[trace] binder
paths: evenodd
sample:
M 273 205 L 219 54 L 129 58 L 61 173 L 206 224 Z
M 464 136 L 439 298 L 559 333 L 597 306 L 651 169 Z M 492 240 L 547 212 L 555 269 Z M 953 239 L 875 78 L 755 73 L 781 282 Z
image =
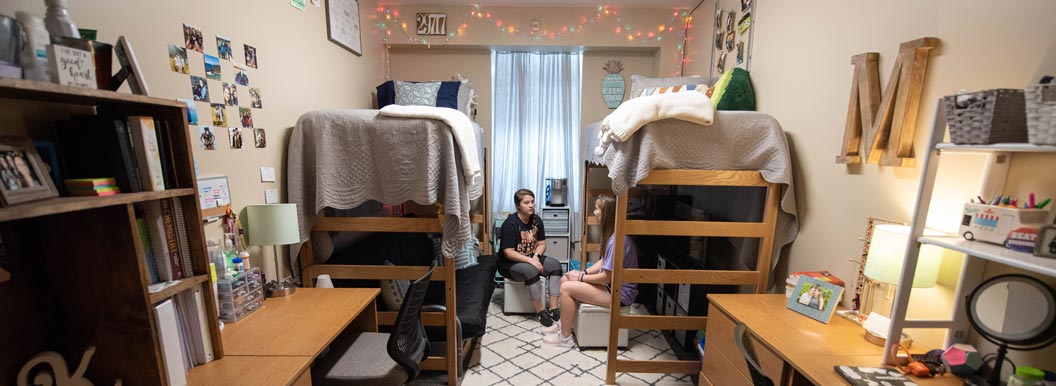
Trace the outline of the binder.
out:
M 178 295 L 182 304 L 187 323 L 187 334 L 190 345 L 190 350 L 193 356 L 195 366 L 207 363 L 213 360 L 214 356 L 212 344 L 209 333 L 209 323 L 205 308 L 205 304 L 204 292 L 200 286 L 197 286 L 192 289 L 184 292 Z
M 176 240 L 179 252 L 182 259 L 182 271 L 185 277 L 190 277 L 194 276 L 194 272 L 191 258 L 190 245 L 187 232 L 187 226 L 183 208 L 182 201 L 178 198 L 172 198 L 173 210 L 173 215 L 175 226 L 175 230 Z
M 154 306 L 158 329 L 157 328 L 158 337 L 169 386 L 187 386 L 186 373 L 186 367 L 181 350 L 179 330 L 177 322 L 175 308 L 172 300 L 168 299 Z
M 128 128 L 131 133 L 142 186 L 144 191 L 160 191 L 166 189 L 161 158 L 161 154 L 154 125 L 154 120 L 150 117 L 134 116 L 129 118 Z

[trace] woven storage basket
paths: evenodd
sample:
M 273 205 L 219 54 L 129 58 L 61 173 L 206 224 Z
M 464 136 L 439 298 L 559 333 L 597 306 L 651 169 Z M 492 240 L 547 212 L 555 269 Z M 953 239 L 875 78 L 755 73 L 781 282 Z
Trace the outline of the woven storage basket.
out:
M 943 98 L 947 123 L 949 127 L 951 142 L 958 144 L 978 144 L 1027 142 L 1024 93 L 1021 89 L 993 89 L 973 93 L 947 96 Z M 964 102 L 960 107 L 956 101 L 960 96 Z
M 1025 98 L 1028 136 L 1030 143 L 1040 145 L 1056 145 L 1056 83 L 1049 83 L 1030 86 L 1025 89 Z

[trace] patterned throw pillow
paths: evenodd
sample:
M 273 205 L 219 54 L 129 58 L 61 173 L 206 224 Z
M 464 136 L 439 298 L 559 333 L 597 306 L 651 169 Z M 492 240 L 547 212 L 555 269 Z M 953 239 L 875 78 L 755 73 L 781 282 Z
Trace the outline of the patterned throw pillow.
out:
M 389 310 L 395 311 L 400 309 L 405 296 L 411 282 L 407 280 L 379 280 L 380 296 L 383 302 Z M 385 265 L 394 265 L 391 263 L 386 261 Z
M 470 267 L 478 263 L 477 259 L 482 253 L 479 247 L 479 242 L 474 238 L 470 238 L 456 254 L 454 261 L 457 270 L 459 270 Z M 442 237 L 439 233 L 430 239 L 433 241 L 434 251 L 434 255 L 437 260 L 438 265 L 442 266 L 445 260 L 441 252 L 442 246 Z
M 696 92 L 705 93 L 708 88 L 707 84 L 698 84 L 694 85 L 689 85 L 657 87 L 656 87 L 639 90 L 634 96 L 635 98 L 639 97 L 659 94 L 663 94 L 685 92 Z
M 417 83 L 401 81 L 395 81 L 395 103 L 399 105 L 410 106 L 416 105 L 425 106 L 436 106 L 437 95 L 442 82 L 429 82 Z

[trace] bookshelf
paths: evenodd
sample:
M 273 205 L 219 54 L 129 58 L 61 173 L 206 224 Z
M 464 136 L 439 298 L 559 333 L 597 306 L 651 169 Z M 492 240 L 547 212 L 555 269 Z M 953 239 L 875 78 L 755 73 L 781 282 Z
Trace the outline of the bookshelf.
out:
M 208 277 L 208 261 L 194 173 L 192 147 L 183 104 L 165 99 L 0 77 L 0 115 L 11 118 L 1 134 L 54 140 L 53 126 L 46 125 L 72 114 L 90 113 L 114 116 L 144 115 L 166 123 L 163 154 L 171 161 L 172 183 L 167 190 L 126 193 L 102 197 L 61 197 L 0 208 L 1 266 L 11 274 L 11 279 L 0 284 L 0 346 L 5 353 L 0 358 L 0 384 L 14 384 L 21 368 L 33 355 L 50 350 L 62 355 L 71 371 L 81 362 L 81 356 L 89 346 L 97 347 L 84 377 L 96 384 L 112 384 L 118 379 L 129 385 L 168 385 L 153 305 L 199 286 L 208 300 L 214 296 Z M 184 278 L 176 284 L 154 294 L 148 291 L 151 280 L 136 219 L 136 206 L 164 200 L 176 200 L 182 208 L 193 276 Z M 223 355 L 215 303 L 207 300 L 206 315 L 215 359 Z

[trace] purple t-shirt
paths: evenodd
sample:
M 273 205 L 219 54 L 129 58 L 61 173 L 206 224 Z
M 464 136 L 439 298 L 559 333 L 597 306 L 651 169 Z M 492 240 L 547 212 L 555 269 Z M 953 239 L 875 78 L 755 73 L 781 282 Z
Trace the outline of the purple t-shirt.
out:
M 638 258 L 636 246 L 630 236 L 625 236 L 623 268 L 638 268 Z M 605 253 L 602 259 L 602 269 L 609 271 L 613 270 L 613 263 L 615 252 L 615 234 L 608 239 L 606 244 Z M 638 292 L 636 283 L 622 283 L 620 296 L 622 305 L 629 305 L 633 303 L 636 297 Z

